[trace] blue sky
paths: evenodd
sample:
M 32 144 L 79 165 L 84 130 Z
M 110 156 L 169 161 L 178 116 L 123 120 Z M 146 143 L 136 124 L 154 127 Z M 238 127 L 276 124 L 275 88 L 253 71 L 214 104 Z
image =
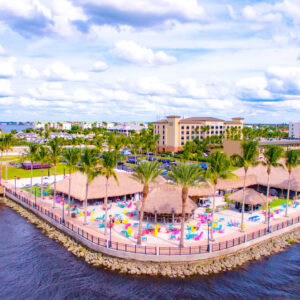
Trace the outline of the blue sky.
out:
M 0 0 L 0 121 L 38 120 L 127 121 L 152 121 L 169 114 L 192 116 L 211 116 L 227 119 L 236 116 L 244 117 L 247 122 L 278 122 L 299 121 L 300 115 L 300 0 L 259 1 L 199 0 L 51 0 Z

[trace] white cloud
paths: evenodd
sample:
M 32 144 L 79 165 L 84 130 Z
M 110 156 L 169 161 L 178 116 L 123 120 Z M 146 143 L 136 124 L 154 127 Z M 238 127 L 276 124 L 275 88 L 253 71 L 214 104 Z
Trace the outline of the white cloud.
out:
M 243 9 L 243 13 L 246 19 L 253 21 L 259 22 L 274 23 L 281 22 L 282 20 L 282 16 L 281 14 L 276 12 L 272 12 L 272 7 L 270 4 L 264 3 L 263 3 L 251 6 L 247 6 Z
M 237 96 L 241 98 L 248 99 L 270 99 L 272 98 L 272 94 L 267 90 L 266 91 L 267 85 L 267 81 L 265 77 L 261 76 L 262 77 L 252 77 L 244 78 L 240 80 L 236 83 L 237 89 Z
M 300 93 L 300 67 L 271 67 L 267 70 L 266 75 L 266 76 L 268 83 L 268 89 L 273 92 L 278 93 L 296 94 Z
M 7 96 L 9 96 L 13 94 L 13 90 L 12 89 L 10 80 L 4 79 L 0 79 L 0 97 Z
M 95 62 L 91 69 L 91 71 L 96 72 L 103 72 L 107 70 L 108 69 L 108 65 L 104 62 L 102 61 L 98 61 L 96 62 Z
M 137 44 L 133 41 L 128 41 L 125 40 L 117 42 L 113 51 L 117 56 L 127 62 L 143 66 L 147 66 L 166 65 L 171 64 L 176 62 L 178 60 L 173 56 L 168 56 L 165 52 L 161 51 L 154 52 L 152 49 L 141 46 Z
M 0 59 L 0 78 L 7 78 L 14 77 L 16 73 L 14 63 L 15 63 L 17 59 L 13 57 L 8 58 L 10 59 Z
M 0 56 L 2 56 L 6 54 L 6 52 L 4 48 L 0 45 Z
M 40 77 L 40 73 L 39 71 L 28 64 L 27 64 L 22 67 L 22 72 L 23 76 L 28 78 L 35 79 L 39 78 Z
M 71 68 L 58 61 L 54 63 L 47 68 L 45 69 L 43 73 L 45 78 L 50 81 L 85 81 L 89 79 L 88 74 L 84 72 L 73 72 Z
M 160 95 L 158 94 L 165 95 L 172 95 L 176 93 L 176 90 L 172 87 L 162 82 L 159 78 L 155 77 L 143 77 L 138 79 L 136 87 L 136 91 L 139 93 L 150 95 Z
M 197 82 L 195 79 L 191 78 L 184 78 L 186 79 L 181 79 L 179 82 L 179 89 L 181 93 L 185 96 L 189 96 L 195 98 L 205 98 L 209 97 L 208 92 L 205 86 L 198 86 Z

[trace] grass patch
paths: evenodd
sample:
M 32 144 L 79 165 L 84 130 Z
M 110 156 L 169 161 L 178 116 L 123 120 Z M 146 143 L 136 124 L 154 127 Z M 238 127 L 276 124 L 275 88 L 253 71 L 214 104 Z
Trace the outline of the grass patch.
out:
M 2 161 L 5 162 L 5 161 L 9 161 L 16 160 L 14 161 L 21 160 L 22 156 L 3 156 L 3 157 Z
M 26 170 L 22 168 L 10 167 L 8 167 L 8 179 L 14 179 L 15 177 L 26 178 L 30 178 L 31 176 L 31 170 Z M 64 173 L 64 168 L 67 175 L 69 171 L 67 166 L 63 164 L 59 164 L 58 166 L 57 164 L 57 172 L 56 170 L 57 175 L 63 175 Z M 41 177 L 42 173 L 41 169 L 34 169 L 33 172 L 33 177 Z M 54 167 L 53 167 L 49 169 L 49 174 L 50 176 L 54 175 Z M 2 169 L 2 179 L 5 179 L 5 166 L 3 166 Z M 44 169 L 43 171 L 43 176 L 48 176 L 48 169 Z
M 279 198 L 274 200 L 270 202 L 269 203 L 269 207 L 272 208 L 277 207 L 282 205 L 283 202 L 285 204 L 286 203 L 286 199 L 284 198 Z M 261 209 L 266 209 L 266 205 L 265 204 L 261 206 L 263 208 Z M 289 203 L 293 202 L 290 199 Z

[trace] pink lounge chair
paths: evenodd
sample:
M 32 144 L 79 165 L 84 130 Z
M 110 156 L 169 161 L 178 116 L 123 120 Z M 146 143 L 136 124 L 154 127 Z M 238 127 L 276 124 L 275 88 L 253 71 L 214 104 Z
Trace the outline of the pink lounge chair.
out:
M 198 241 L 199 240 L 200 240 L 203 234 L 203 232 L 202 232 L 193 239 Z
M 132 204 L 132 202 L 130 202 L 127 207 L 127 208 L 131 208 Z
M 218 233 L 224 233 L 224 229 L 222 229 L 218 231 L 220 232 Z
M 125 229 L 127 229 L 130 225 L 131 227 L 131 223 L 127 223 L 125 226 Z

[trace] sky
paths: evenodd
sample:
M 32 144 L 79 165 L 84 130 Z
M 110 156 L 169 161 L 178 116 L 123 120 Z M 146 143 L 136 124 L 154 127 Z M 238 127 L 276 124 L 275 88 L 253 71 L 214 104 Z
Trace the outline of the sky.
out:
M 101 0 L 0 0 L 0 121 L 155 121 L 168 115 L 193 116 L 208 116 L 226 119 L 233 117 L 244 117 L 246 123 L 279 123 L 300 120 L 300 0 L 257 1 L 253 0 Z

